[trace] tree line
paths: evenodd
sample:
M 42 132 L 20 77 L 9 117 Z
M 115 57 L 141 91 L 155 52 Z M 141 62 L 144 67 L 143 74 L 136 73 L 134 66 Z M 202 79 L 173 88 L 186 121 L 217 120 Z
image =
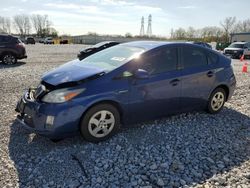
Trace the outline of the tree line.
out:
M 52 22 L 49 20 L 48 15 L 42 15 L 36 14 L 30 15 L 24 14 L 21 14 L 13 16 L 13 18 L 5 17 L 0 16 L 0 33 L 5 33 L 10 34 L 14 32 L 18 34 L 23 37 L 30 35 L 33 30 L 37 36 L 40 37 L 51 36 L 55 37 L 59 34 L 58 33 L 52 26 Z
M 206 42 L 218 41 L 223 42 L 230 42 L 231 39 L 230 34 L 234 33 L 249 32 L 250 32 L 250 19 L 248 19 L 241 21 L 237 21 L 236 17 L 228 17 L 219 23 L 221 27 L 213 26 L 211 26 L 205 27 L 201 29 L 195 29 L 192 27 L 188 27 L 187 29 L 181 28 L 175 29 L 177 30 L 171 29 L 171 34 L 170 39 L 177 40 L 194 40 L 194 41 L 198 40 Z
M 236 19 L 236 17 L 228 17 L 220 22 L 220 27 L 216 26 L 208 26 L 200 29 L 196 29 L 191 26 L 185 29 L 184 28 L 172 29 L 171 30 L 170 40 L 186 40 L 199 41 L 210 42 L 214 41 L 223 42 L 230 42 L 230 34 L 235 33 L 246 32 L 250 32 L 250 18 L 242 21 Z M 31 31 L 33 30 L 37 36 L 42 37 L 48 36 L 57 37 L 58 33 L 52 26 L 52 22 L 49 19 L 47 15 L 41 15 L 37 14 L 31 15 L 24 14 L 20 14 L 13 17 L 14 18 L 4 17 L 0 16 L 0 33 L 6 33 L 11 34 L 15 28 L 16 33 L 24 37 L 30 35 Z M 133 36 L 129 33 L 125 33 L 125 37 L 129 38 L 138 37 L 142 38 L 161 39 L 167 39 L 163 37 L 152 36 L 150 37 L 144 36 Z M 96 32 L 95 35 L 99 35 Z

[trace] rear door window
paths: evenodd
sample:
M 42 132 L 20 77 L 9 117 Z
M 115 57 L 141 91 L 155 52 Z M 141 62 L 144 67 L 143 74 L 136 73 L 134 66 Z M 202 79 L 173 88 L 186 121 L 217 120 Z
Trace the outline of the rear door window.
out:
M 212 52 L 208 52 L 207 54 L 208 62 L 209 66 L 211 64 L 216 64 L 218 61 L 218 55 Z
M 142 58 L 143 59 L 142 61 L 143 63 L 141 67 L 139 68 L 146 70 L 149 74 L 153 75 L 167 72 L 172 71 L 177 69 L 178 58 L 177 53 L 177 48 L 163 48 L 165 49 L 158 50 L 158 51 L 151 54 Z
M 202 50 L 198 48 L 192 47 L 183 47 L 182 50 L 182 57 L 183 65 L 185 69 L 196 67 L 206 66 L 208 64 L 207 61 L 206 53 Z

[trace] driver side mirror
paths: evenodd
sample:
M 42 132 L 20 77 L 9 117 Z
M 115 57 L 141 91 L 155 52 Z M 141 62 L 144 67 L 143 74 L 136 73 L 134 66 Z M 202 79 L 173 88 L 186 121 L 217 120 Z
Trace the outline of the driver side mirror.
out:
M 140 69 L 136 70 L 136 72 L 134 73 L 134 77 L 138 79 L 148 79 L 149 78 L 149 74 L 146 70 L 142 69 Z

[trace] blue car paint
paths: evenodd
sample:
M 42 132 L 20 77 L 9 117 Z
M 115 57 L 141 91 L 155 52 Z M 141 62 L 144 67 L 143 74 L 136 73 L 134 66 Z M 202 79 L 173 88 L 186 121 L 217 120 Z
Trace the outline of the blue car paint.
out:
M 134 59 L 128 62 L 114 70 L 95 79 L 79 84 L 73 88 L 86 88 L 86 91 L 69 101 L 61 104 L 50 104 L 39 101 L 29 101 L 24 97 L 26 104 L 26 108 L 25 113 L 27 113 L 32 117 L 35 124 L 33 128 L 22 122 L 27 127 L 34 132 L 44 135 L 51 138 L 63 138 L 79 132 L 79 125 L 84 114 L 92 106 L 101 102 L 111 102 L 118 107 L 121 115 L 123 125 L 143 120 L 152 119 L 163 116 L 196 109 L 204 109 L 211 92 L 218 86 L 224 85 L 228 87 L 229 91 L 229 99 L 234 91 L 236 80 L 233 76 L 233 72 L 230 64 L 230 60 L 218 53 L 218 63 L 204 67 L 188 69 L 181 69 L 182 62 L 180 57 L 178 64 L 180 68 L 174 71 L 157 75 L 151 76 L 147 79 L 137 79 L 130 77 L 121 79 L 120 77 L 124 71 L 134 71 L 139 67 Z M 104 71 L 98 68 L 88 67 L 84 68 L 77 66 L 78 61 L 73 61 L 62 66 L 48 73 L 41 79 L 54 86 L 67 82 L 78 81 Z M 179 43 L 149 42 L 130 42 L 132 43 L 122 44 L 144 48 L 145 50 L 144 54 L 151 53 L 167 46 L 180 48 L 184 46 L 195 46 L 191 44 Z M 46 129 L 46 116 L 55 116 L 53 128 Z M 208 71 L 213 71 L 214 75 L 212 79 L 208 79 L 206 75 Z M 179 84 L 174 86 L 169 82 L 178 78 Z M 195 45 L 196 48 L 203 48 Z M 210 51 L 206 47 L 206 51 Z
M 58 85 L 63 83 L 76 81 L 84 79 L 96 74 L 100 73 L 105 71 L 105 70 L 95 67 L 87 67 L 78 66 L 79 60 L 74 60 L 70 62 L 63 65 L 62 65 L 56 69 L 51 71 L 47 73 L 42 76 L 42 80 L 53 85 Z

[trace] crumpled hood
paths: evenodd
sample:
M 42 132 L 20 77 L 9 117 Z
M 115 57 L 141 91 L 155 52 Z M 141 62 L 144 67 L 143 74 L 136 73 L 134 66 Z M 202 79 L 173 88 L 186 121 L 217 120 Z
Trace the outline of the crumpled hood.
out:
M 45 73 L 42 77 L 42 81 L 46 81 L 45 82 L 55 86 L 62 84 L 64 84 L 70 82 L 77 82 L 83 80 L 87 78 L 104 72 L 104 70 L 96 67 L 84 66 L 83 65 L 79 66 L 79 64 L 82 62 L 78 60 L 73 60 L 49 72 Z

